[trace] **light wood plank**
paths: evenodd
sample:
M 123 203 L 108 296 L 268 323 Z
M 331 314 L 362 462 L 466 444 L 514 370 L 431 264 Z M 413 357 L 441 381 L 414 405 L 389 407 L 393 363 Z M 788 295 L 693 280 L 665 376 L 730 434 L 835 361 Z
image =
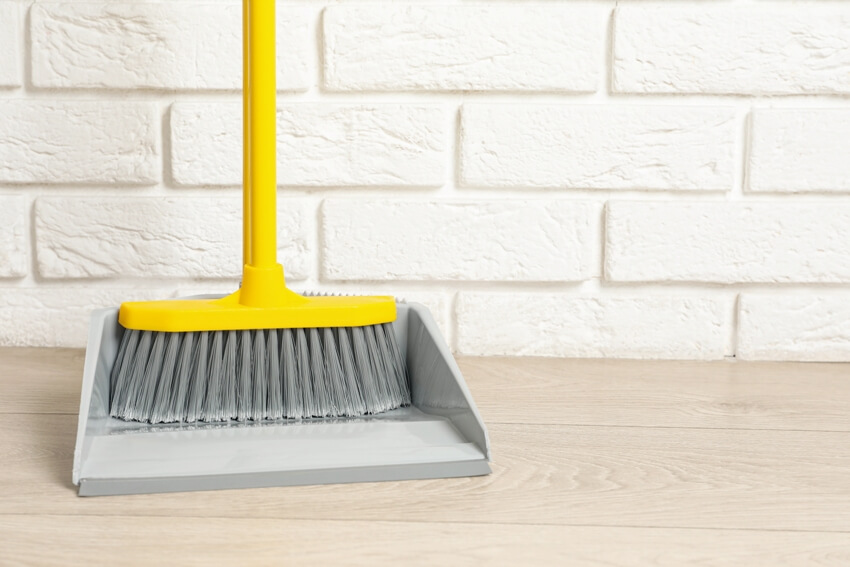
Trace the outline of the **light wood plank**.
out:
M 437 524 L 413 522 L 387 522 L 252 519 L 53 516 L 7 517 L 0 517 L 0 550 L 4 565 L 160 565 L 166 557 L 168 564 L 189 566 L 266 564 L 285 565 L 470 565 L 584 565 L 677 567 L 684 565 L 751 567 L 757 565 L 845 566 L 850 562 L 850 538 L 849 534 L 720 530 L 682 530 L 676 529 L 490 525 L 480 524 Z
M 458 361 L 485 420 L 512 423 L 536 423 L 670 427 L 850 431 L 850 364 L 824 364 L 804 363 L 590 360 L 539 358 L 483 358 L 461 357 Z
M 850 531 L 850 436 L 842 432 L 814 432 L 554 426 L 495 424 L 490 427 L 495 459 L 492 476 L 456 479 L 82 499 L 75 496 L 70 480 L 76 416 L 38 415 L 0 416 L 0 513 L 73 514 L 138 515 L 297 519 L 400 520 L 451 522 L 629 526 Z
M 77 349 L 11 348 L 0 348 L 0 413 L 50 413 L 61 414 L 78 413 L 80 404 L 80 392 L 85 355 L 85 351 Z

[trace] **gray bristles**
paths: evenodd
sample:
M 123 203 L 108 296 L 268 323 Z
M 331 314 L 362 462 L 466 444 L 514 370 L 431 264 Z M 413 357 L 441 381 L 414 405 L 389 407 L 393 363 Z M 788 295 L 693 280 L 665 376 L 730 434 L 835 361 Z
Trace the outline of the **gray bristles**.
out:
M 179 423 L 345 417 L 379 413 L 410 404 L 411 400 L 405 364 L 391 323 L 369 327 L 173 333 L 125 330 L 112 374 L 110 416 L 126 420 L 153 423 Z

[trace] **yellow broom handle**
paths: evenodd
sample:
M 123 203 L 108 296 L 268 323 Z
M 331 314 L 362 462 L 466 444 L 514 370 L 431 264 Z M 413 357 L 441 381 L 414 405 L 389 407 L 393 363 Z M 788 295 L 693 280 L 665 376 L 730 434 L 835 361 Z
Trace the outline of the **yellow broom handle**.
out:
M 251 185 L 250 166 L 250 105 L 249 41 L 249 0 L 243 0 L 243 11 L 242 16 L 243 28 L 242 32 L 243 42 L 243 264 L 251 264 L 250 227 L 250 207 L 251 203 L 250 190 Z
M 270 268 L 277 265 L 276 251 L 276 79 L 275 8 L 275 0 L 244 0 L 248 5 L 247 49 L 248 53 L 246 104 L 249 118 L 247 127 L 248 131 L 247 168 L 250 193 L 246 199 L 250 201 L 248 221 L 250 240 L 246 247 L 249 251 L 250 265 L 257 268 Z

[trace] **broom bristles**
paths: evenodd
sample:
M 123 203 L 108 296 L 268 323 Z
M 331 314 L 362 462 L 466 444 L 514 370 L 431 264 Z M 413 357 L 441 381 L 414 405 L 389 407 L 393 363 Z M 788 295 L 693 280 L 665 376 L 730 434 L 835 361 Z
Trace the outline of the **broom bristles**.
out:
M 383 412 L 410 404 L 411 398 L 406 368 L 391 323 L 366 327 L 174 333 L 125 330 L 111 377 L 110 416 L 124 420 L 151 423 L 246 421 L 356 416 Z

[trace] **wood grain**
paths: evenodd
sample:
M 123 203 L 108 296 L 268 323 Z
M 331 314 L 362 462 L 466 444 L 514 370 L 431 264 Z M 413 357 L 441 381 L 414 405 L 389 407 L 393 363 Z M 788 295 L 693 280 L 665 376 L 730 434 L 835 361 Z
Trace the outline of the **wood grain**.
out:
M 85 355 L 85 351 L 77 349 L 9 348 L 0 348 L 0 413 L 36 413 L 77 414 L 80 406 L 80 392 Z
M 587 360 L 540 358 L 462 358 L 458 362 L 475 396 L 476 403 L 485 418 L 510 423 L 542 423 L 660 427 L 850 431 L 850 364 L 807 363 Z
M 0 471 L 0 510 L 17 513 L 62 514 L 122 514 L 129 508 L 142 515 L 297 519 L 406 520 L 441 522 L 645 526 L 798 530 L 850 530 L 850 437 L 842 432 L 751 431 L 494 424 L 490 428 L 495 458 L 492 476 L 460 479 L 341 485 L 84 499 L 76 498 L 69 484 L 75 423 L 74 416 L 0 416 L 0 460 L 6 464 Z
M 850 534 L 720 530 L 694 530 L 643 528 L 571 527 L 544 525 L 522 526 L 495 524 L 338 521 L 202 518 L 98 517 L 74 516 L 0 517 L 0 532 L 8 537 L 0 546 L 4 565 L 160 565 L 164 563 L 189 566 L 228 565 L 396 565 L 415 566 L 452 565 L 477 567 L 481 565 L 597 565 L 679 567 L 683 565 L 750 567 L 755 565 L 786 566 L 846 566 L 850 560 Z
M 159 564 L 163 557 L 182 564 L 324 562 L 331 564 L 377 564 L 728 565 L 849 565 L 850 556 L 850 365 L 602 361 L 539 359 L 460 359 L 460 363 L 489 427 L 494 452 L 493 476 L 475 478 L 80 499 L 70 483 L 83 353 L 75 350 L 0 349 L 0 564 Z

